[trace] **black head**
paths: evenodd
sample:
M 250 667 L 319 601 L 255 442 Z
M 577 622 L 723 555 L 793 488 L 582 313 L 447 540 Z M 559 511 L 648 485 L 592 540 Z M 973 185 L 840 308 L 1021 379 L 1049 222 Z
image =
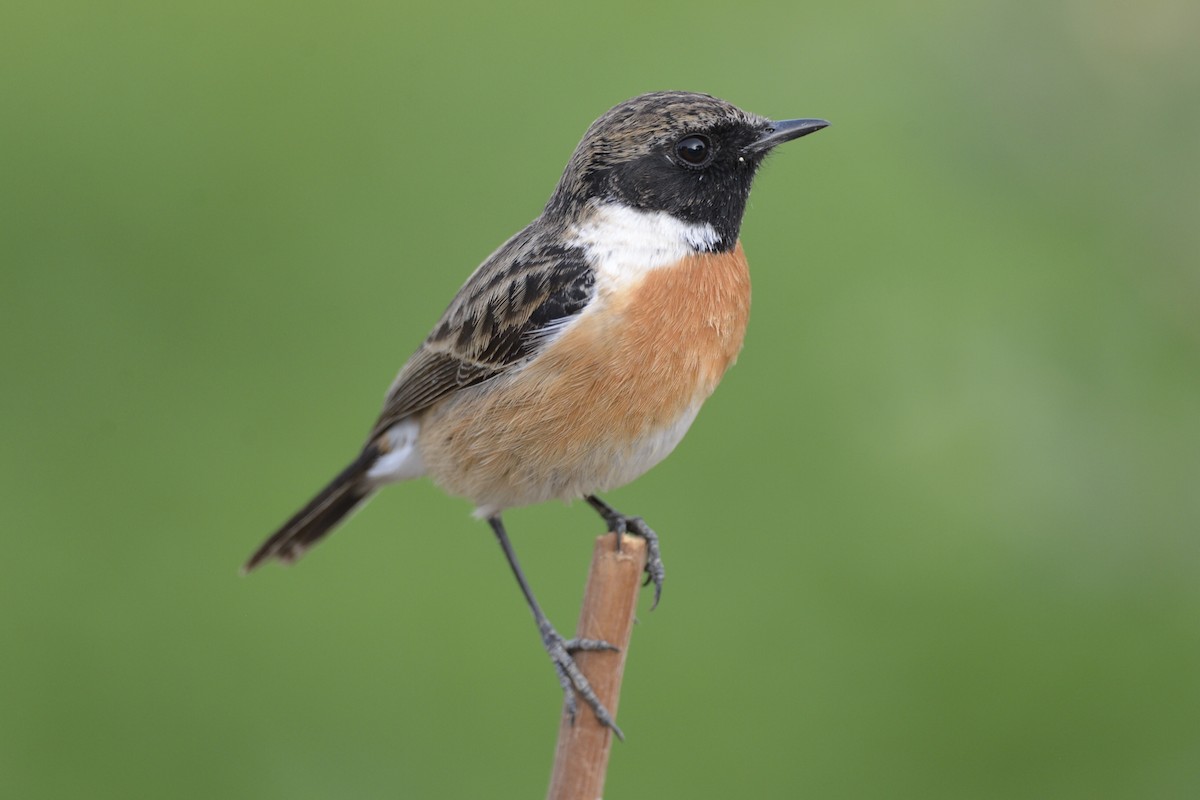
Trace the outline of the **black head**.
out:
M 645 211 L 662 211 L 686 222 L 712 224 L 725 248 L 734 246 L 755 171 L 774 146 L 828 126 L 824 120 L 791 120 L 778 123 L 749 113 L 710 95 L 684 92 L 658 92 L 639 96 L 616 106 L 594 122 L 574 152 L 547 207 L 548 213 L 574 211 L 593 201 L 621 203 Z

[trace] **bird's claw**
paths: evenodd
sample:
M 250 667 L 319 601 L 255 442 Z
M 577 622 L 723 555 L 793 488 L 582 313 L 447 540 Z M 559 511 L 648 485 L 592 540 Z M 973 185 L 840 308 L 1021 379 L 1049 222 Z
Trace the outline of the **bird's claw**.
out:
M 626 518 L 627 532 L 637 535 L 645 540 L 647 548 L 646 578 L 643 585 L 654 584 L 654 599 L 651 609 L 656 608 L 661 597 L 662 588 L 665 576 L 665 570 L 661 555 L 661 550 L 657 534 L 639 517 Z
M 545 648 L 551 659 L 564 694 L 564 707 L 573 726 L 578 708 L 576 694 L 586 702 L 602 725 L 612 730 L 619 740 L 624 740 L 623 733 L 597 695 L 571 655 L 575 652 L 598 651 L 620 651 L 618 647 L 601 640 L 573 638 L 567 641 L 547 622 L 542 628 L 542 637 Z
M 643 518 L 626 516 L 607 507 L 608 514 L 601 511 L 610 529 L 617 534 L 617 549 L 620 550 L 622 536 L 628 534 L 634 535 L 644 539 L 647 547 L 646 577 L 642 585 L 646 586 L 653 582 L 655 589 L 651 610 L 657 607 L 660 600 L 665 573 L 658 536 L 645 522 Z

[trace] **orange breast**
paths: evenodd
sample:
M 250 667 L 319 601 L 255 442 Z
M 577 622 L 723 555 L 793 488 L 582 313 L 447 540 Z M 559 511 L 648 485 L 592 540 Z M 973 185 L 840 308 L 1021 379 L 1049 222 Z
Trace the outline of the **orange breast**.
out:
M 670 451 L 703 400 L 709 396 L 741 348 L 749 312 L 750 286 L 747 264 L 740 244 L 730 253 L 693 255 L 674 266 L 652 270 L 627 289 L 602 293 L 580 319 L 525 368 L 511 376 L 463 392 L 432 410 L 421 423 L 420 448 L 429 474 L 449 492 L 467 496 L 482 506 L 506 507 L 607 489 L 634 478 Z M 663 448 L 639 448 L 639 443 L 672 433 L 681 423 L 683 427 Z
M 639 284 L 606 300 L 608 309 L 582 320 L 533 366 L 559 384 L 554 394 L 573 405 L 585 404 L 594 415 L 592 422 L 601 429 L 631 437 L 649 426 L 670 424 L 696 400 L 708 397 L 741 348 L 749 312 L 750 286 L 746 261 L 740 243 L 733 252 L 691 256 L 676 266 L 650 271 Z

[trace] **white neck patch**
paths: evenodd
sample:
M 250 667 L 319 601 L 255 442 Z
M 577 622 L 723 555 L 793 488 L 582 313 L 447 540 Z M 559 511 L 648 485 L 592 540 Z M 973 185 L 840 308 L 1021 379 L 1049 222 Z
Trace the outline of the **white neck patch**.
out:
M 673 265 L 688 256 L 712 250 L 721 240 L 711 224 L 686 223 L 662 211 L 646 212 L 623 205 L 610 203 L 595 206 L 590 217 L 571 231 L 571 244 L 583 248 L 600 281 L 614 285 L 634 280 L 655 269 Z

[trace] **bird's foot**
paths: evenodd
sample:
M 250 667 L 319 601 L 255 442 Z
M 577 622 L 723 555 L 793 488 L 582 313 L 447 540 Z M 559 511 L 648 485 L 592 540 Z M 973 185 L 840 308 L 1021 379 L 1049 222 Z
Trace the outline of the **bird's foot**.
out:
M 617 548 L 620 549 L 621 536 L 628 534 L 639 536 L 645 540 L 647 548 L 646 579 L 643 585 L 654 584 L 654 598 L 652 609 L 656 608 L 660 600 L 665 573 L 658 536 L 645 522 L 641 517 L 623 515 L 594 495 L 586 498 L 588 502 L 603 517 L 610 531 L 617 533 Z
M 553 664 L 560 684 L 564 692 L 564 703 L 570 722 L 574 724 L 577 711 L 576 693 L 588 704 L 601 724 L 611 729 L 618 739 L 624 740 L 623 733 L 609 712 L 600 700 L 573 658 L 572 653 L 584 651 L 619 651 L 619 648 L 605 641 L 577 638 L 566 640 L 546 620 L 540 627 L 543 644 Z

